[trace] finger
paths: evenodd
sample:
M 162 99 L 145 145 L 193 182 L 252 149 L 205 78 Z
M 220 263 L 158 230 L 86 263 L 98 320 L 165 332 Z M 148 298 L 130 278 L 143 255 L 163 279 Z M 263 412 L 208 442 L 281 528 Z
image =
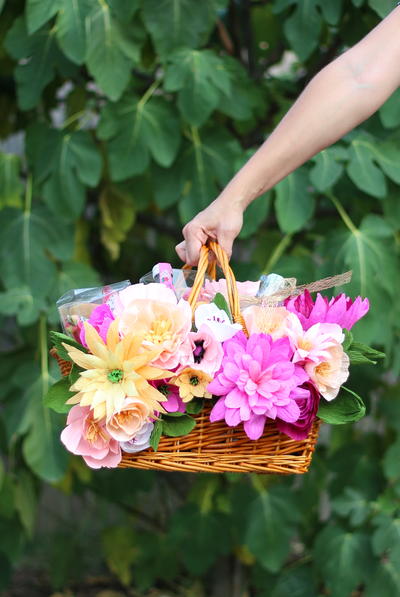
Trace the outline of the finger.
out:
M 218 239 L 217 239 L 219 244 L 225 251 L 227 253 L 228 259 L 230 259 L 232 254 L 232 250 L 234 238 L 233 234 L 231 232 L 227 232 L 221 231 L 218 235 Z
M 199 259 L 200 255 L 200 251 L 203 244 L 201 241 L 196 238 L 191 237 L 186 240 L 186 263 L 189 265 L 194 266 L 198 264 Z
M 177 245 L 176 246 L 175 248 L 176 252 L 181 260 L 185 263 L 186 263 L 186 241 L 183 241 Z

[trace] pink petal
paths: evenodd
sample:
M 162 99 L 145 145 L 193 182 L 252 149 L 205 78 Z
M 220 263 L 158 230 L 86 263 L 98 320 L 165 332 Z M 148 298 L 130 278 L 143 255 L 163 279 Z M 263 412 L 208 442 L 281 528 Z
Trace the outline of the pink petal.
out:
M 253 415 L 248 421 L 244 422 L 244 429 L 249 439 L 255 440 L 259 439 L 262 435 L 264 430 L 266 420 L 266 416 Z

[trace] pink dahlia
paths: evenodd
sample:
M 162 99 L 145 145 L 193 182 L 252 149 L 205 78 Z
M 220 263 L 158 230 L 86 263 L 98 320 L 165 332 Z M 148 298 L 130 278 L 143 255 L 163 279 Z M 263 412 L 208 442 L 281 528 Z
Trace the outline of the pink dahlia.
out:
M 291 362 L 293 351 L 287 338 L 283 338 L 273 341 L 271 336 L 262 333 L 252 334 L 248 340 L 242 331 L 235 336 L 224 342 L 224 355 L 220 371 L 208 386 L 208 392 L 221 397 L 214 406 L 210 414 L 210 422 L 224 419 L 229 426 L 236 426 L 243 422 L 245 431 L 249 438 L 256 440 L 262 435 L 267 418 L 278 419 L 292 423 L 298 420 L 301 413 L 295 398 L 292 394 L 294 389 L 309 379 L 303 368 Z
M 307 290 L 299 296 L 290 298 L 285 301 L 285 308 L 296 314 L 300 320 L 303 327 L 306 330 L 316 323 L 334 323 L 339 324 L 342 328 L 351 329 L 353 325 L 367 313 L 369 309 L 369 303 L 368 299 L 363 299 L 359 296 L 354 301 L 343 293 L 330 299 L 318 293 L 314 303 L 310 294 Z
M 312 383 L 306 383 L 301 387 L 295 388 L 291 395 L 295 400 L 300 410 L 300 415 L 297 421 L 290 423 L 277 419 L 276 425 L 279 430 L 291 438 L 297 441 L 303 440 L 308 436 L 317 413 L 320 399 L 320 394 Z

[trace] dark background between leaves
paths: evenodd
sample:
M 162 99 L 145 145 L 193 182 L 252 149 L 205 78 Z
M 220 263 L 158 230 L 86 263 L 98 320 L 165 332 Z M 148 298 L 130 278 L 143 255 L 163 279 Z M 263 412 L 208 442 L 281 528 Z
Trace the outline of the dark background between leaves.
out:
M 198 597 L 296 597 L 333 596 L 393 597 L 400 594 L 400 428 L 399 369 L 400 91 L 372 119 L 298 170 L 250 207 L 232 260 L 239 279 L 257 278 L 262 271 L 274 271 L 306 281 L 353 268 L 353 280 L 346 292 L 370 296 L 372 311 L 358 327 L 357 338 L 387 351 L 385 366 L 354 368 L 351 386 L 368 402 L 368 418 L 352 427 L 324 428 L 310 473 L 302 478 L 223 475 L 216 476 L 130 471 L 91 471 L 77 458 L 69 458 L 58 442 L 64 418 L 42 408 L 41 396 L 58 374 L 54 363 L 48 361 L 48 329 L 58 326 L 54 301 L 67 289 L 126 279 L 136 280 L 158 260 L 178 262 L 174 250 L 183 223 L 210 201 L 272 129 L 314 73 L 371 29 L 393 6 L 392 0 L 279 0 L 269 1 L 221 0 L 1 0 L 0 88 L 1 352 L 0 379 L 0 584 L 6 596 L 64 595 Z

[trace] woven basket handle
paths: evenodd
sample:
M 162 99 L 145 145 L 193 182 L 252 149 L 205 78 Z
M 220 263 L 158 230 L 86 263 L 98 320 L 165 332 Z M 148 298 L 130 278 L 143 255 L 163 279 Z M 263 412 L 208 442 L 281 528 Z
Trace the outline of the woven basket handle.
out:
M 209 240 L 207 244 L 202 246 L 196 274 L 195 278 L 188 300 L 193 312 L 194 312 L 199 294 L 202 288 L 207 271 L 210 271 L 210 267 L 209 256 L 210 252 L 214 254 L 216 259 L 216 263 L 220 266 L 225 276 L 227 287 L 228 302 L 234 322 L 242 325 L 243 331 L 247 334 L 245 323 L 240 311 L 240 306 L 238 290 L 236 280 L 233 272 L 229 264 L 227 254 L 217 242 Z M 213 269 L 215 273 L 215 267 Z

